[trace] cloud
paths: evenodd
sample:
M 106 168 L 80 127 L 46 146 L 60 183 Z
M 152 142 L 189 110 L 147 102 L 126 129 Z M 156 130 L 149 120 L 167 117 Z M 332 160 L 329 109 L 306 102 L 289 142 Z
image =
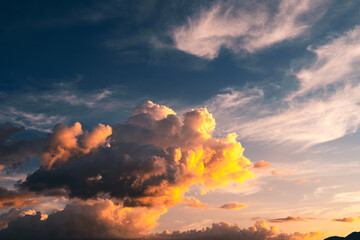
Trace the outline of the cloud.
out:
M 204 203 L 194 197 L 186 197 L 184 201 L 184 203 L 186 203 L 188 207 L 192 208 L 203 209 L 208 209 L 208 204 L 206 203 Z
M 309 47 L 308 49 L 316 55 L 316 60 L 312 63 L 310 67 L 303 67 L 296 75 L 300 83 L 300 88 L 293 96 L 301 95 L 313 90 L 317 90 L 319 88 L 328 86 L 330 84 L 335 84 L 339 82 L 347 82 L 356 81 L 360 78 L 360 73 L 358 70 L 360 66 L 360 26 L 358 26 L 353 29 L 336 38 L 324 45 L 315 48 Z
M 272 175 L 279 176 L 283 176 L 291 174 L 291 172 L 287 170 L 272 170 L 271 173 Z
M 262 160 L 255 162 L 253 166 L 255 168 L 265 168 L 271 165 L 271 163 L 269 162 L 263 161 L 265 160 Z
M 0 188 L 0 209 L 5 208 L 21 207 L 25 208 L 25 207 L 39 204 L 40 202 L 34 198 L 34 194 L 32 193 L 21 191 L 17 191 L 11 190 L 1 187 Z
M 266 96 L 256 93 L 262 91 L 256 88 L 237 91 L 232 88 L 218 94 L 205 103 L 209 103 L 209 108 L 223 127 L 222 132 L 231 131 L 237 132 L 241 138 L 251 141 L 260 141 L 281 144 L 293 144 L 300 145 L 302 149 L 337 139 L 356 132 L 360 123 L 360 111 L 358 107 L 360 100 L 360 87 L 358 83 L 359 73 L 360 51 L 358 51 L 360 44 L 360 26 L 355 28 L 322 45 L 309 49 L 316 55 L 316 59 L 309 65 L 305 66 L 295 74 L 299 83 L 299 89 L 284 98 L 264 104 Z M 220 104 L 227 101 L 231 107 L 227 108 Z
M 106 89 L 105 89 L 101 91 L 102 92 L 82 96 L 79 96 L 74 93 L 67 90 L 61 90 L 52 94 L 46 94 L 39 96 L 42 98 L 48 101 L 55 102 L 62 102 L 67 103 L 74 106 L 79 106 L 83 105 L 92 108 L 99 104 L 100 101 L 105 99 L 112 94 L 112 92 Z
M 25 111 L 19 110 L 13 107 L 4 107 L 4 110 L 0 110 L 0 121 L 3 122 L 9 122 L 14 123 L 18 125 L 24 126 L 28 129 L 31 129 L 45 132 L 49 131 L 48 127 L 55 124 L 59 122 L 64 122 L 67 118 L 63 116 L 55 115 L 49 116 L 43 113 L 30 113 Z
M 316 239 L 322 235 L 318 232 L 300 233 L 287 234 L 285 233 L 277 233 L 277 227 L 268 227 L 265 221 L 257 221 L 252 227 L 246 228 L 239 228 L 237 224 L 232 225 L 225 222 L 213 223 L 211 227 L 207 227 L 200 230 L 193 229 L 182 232 L 176 231 L 171 233 L 165 232 L 151 235 L 149 239 L 176 239 L 180 240 L 184 239 L 195 240 L 202 240 L 209 239 L 220 240 L 224 239 L 233 240 L 276 240 L 305 240 Z
M 189 187 L 195 184 L 200 184 L 206 189 L 212 189 L 226 184 L 232 181 L 241 182 L 253 176 L 249 170 L 251 166 L 250 161 L 242 155 L 243 150 L 235 135 L 231 134 L 224 138 L 218 139 L 211 136 L 215 126 L 215 121 L 206 109 L 194 109 L 183 114 L 183 121 L 167 108 L 146 101 L 143 106 L 136 108 L 130 118 L 122 124 L 112 126 L 113 133 L 110 137 L 110 147 L 99 146 L 95 151 L 84 154 L 72 153 L 73 148 L 77 151 L 76 135 L 81 134 L 81 127 L 79 123 L 71 127 L 61 126 L 55 128 L 54 132 L 49 137 L 49 150 L 42 156 L 52 156 L 63 164 L 55 166 L 49 171 L 46 164 L 27 178 L 22 187 L 38 192 L 52 189 L 63 188 L 68 189 L 70 196 L 75 197 L 88 198 L 95 197 L 99 194 L 107 193 L 111 196 L 124 200 L 126 205 L 153 205 L 160 204 L 171 205 L 181 202 L 182 194 L 187 191 Z M 65 138 L 56 139 L 64 134 Z M 156 107 L 148 108 L 151 104 Z M 89 179 L 99 179 L 94 181 Z
M 241 7 L 234 5 L 233 2 L 218 2 L 208 9 L 202 8 L 198 14 L 189 18 L 187 23 L 174 29 L 172 33 L 172 37 L 174 42 L 174 47 L 182 51 L 210 60 L 217 57 L 221 48 L 224 47 L 236 52 L 243 50 L 251 53 L 280 42 L 298 37 L 311 27 L 311 25 L 316 19 L 312 13 L 317 12 L 319 18 L 322 14 L 322 1 L 299 1 L 295 0 L 287 1 L 283 0 L 278 2 L 277 13 L 271 13 L 270 6 L 263 3 L 246 2 L 242 2 Z
M 247 205 L 243 203 L 233 202 L 232 203 L 228 203 L 223 205 L 219 207 L 220 209 L 235 210 L 241 209 L 247 207 Z
M 11 208 L 9 211 L 9 212 L 1 214 L 0 217 L 0 230 L 5 228 L 7 227 L 9 222 L 15 220 L 20 217 L 27 215 L 35 215 L 36 213 L 36 211 L 31 209 L 29 210 L 24 210 L 16 208 Z
M 357 220 L 351 217 L 344 217 L 346 218 L 342 218 L 332 219 L 332 221 L 338 222 L 342 222 L 351 223 Z
M 125 208 L 115 205 L 111 200 L 102 200 L 92 204 L 88 203 L 76 203 L 68 204 L 64 209 L 49 215 L 47 219 L 41 220 L 41 215 L 39 211 L 34 215 L 21 217 L 9 222 L 8 227 L 0 232 L 1 239 L 72 239 L 76 238 L 89 239 L 104 239 L 113 238 L 136 237 L 145 232 L 155 227 L 157 224 L 156 220 L 167 210 L 161 207 L 148 209 L 144 207 L 134 208 Z
M 254 176 L 251 171 L 252 165 L 250 161 L 243 156 L 243 149 L 240 143 L 236 141 L 236 134 L 229 134 L 222 138 L 216 138 L 212 136 L 215 126 L 215 121 L 211 114 L 205 108 L 193 109 L 183 114 L 182 118 L 178 117 L 174 111 L 167 107 L 148 101 L 134 109 L 129 119 L 113 126 L 97 125 L 91 132 L 83 131 L 80 123 L 76 122 L 72 127 L 62 124 L 57 124 L 47 138 L 47 147 L 42 155 L 41 167 L 29 175 L 26 180 L 17 184 L 21 192 L 26 192 L 34 193 L 38 196 L 60 195 L 70 198 L 85 200 L 74 207 L 68 204 L 70 211 L 81 211 L 85 209 L 98 218 L 104 215 L 104 211 L 95 209 L 110 208 L 122 216 L 129 214 L 137 220 L 130 220 L 111 213 L 113 220 L 122 226 L 126 223 L 127 235 L 131 232 L 137 233 L 142 232 L 137 228 L 147 226 L 144 231 L 151 229 L 156 226 L 156 221 L 161 214 L 165 213 L 167 208 L 182 203 L 186 203 L 191 207 L 204 208 L 208 206 L 191 196 L 185 197 L 185 193 L 189 192 L 190 187 L 196 185 L 203 192 L 225 186 L 230 183 L 241 183 Z M 54 218 L 51 214 L 44 224 L 52 222 Z M 153 220 L 149 224 L 140 222 L 148 218 Z M 55 216 L 62 216 L 68 213 L 67 207 L 63 212 Z M 38 221 L 38 217 L 34 216 L 31 221 Z M 89 205 L 93 201 L 101 203 Z M 10 223 L 7 231 L 12 229 Z
M 85 131 L 84 133 L 82 129 L 81 123 L 77 122 L 71 127 L 69 127 L 64 124 L 57 124 L 54 128 L 54 132 L 48 135 L 48 147 L 47 151 L 42 154 L 43 161 L 40 163 L 45 167 L 49 169 L 56 163 L 68 161 L 67 160 L 71 157 L 75 155 L 83 155 L 89 153 L 93 149 L 105 144 L 108 138 L 112 133 L 112 128 L 107 125 L 100 124 L 96 127 L 90 132 Z
M 9 123 L 4 124 L 0 125 L 0 172 L 6 167 L 15 167 L 20 165 L 28 159 L 33 156 L 39 156 L 43 150 L 46 141 L 42 138 L 36 138 L 31 140 L 22 138 L 21 135 L 22 134 L 26 135 L 26 131 L 24 127 L 18 127 L 14 126 Z
M 268 219 L 269 222 L 276 223 L 295 222 L 293 221 L 305 221 L 313 219 L 313 218 L 296 217 L 294 216 L 289 216 L 285 218 L 278 218 L 272 219 Z

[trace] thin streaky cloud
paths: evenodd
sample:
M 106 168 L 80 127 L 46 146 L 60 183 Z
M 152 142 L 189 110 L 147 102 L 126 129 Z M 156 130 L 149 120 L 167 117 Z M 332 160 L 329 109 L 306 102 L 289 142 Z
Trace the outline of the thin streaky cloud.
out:
M 326 44 L 314 49 L 311 47 L 307 48 L 316 55 L 316 60 L 312 63 L 310 67 L 303 67 L 296 75 L 299 80 L 300 85 L 300 89 L 291 96 L 298 96 L 328 85 L 340 82 L 347 82 L 356 81 L 360 76 L 360 72 L 358 71 L 360 64 L 360 26 L 358 26 L 338 37 Z
M 301 86 L 298 91 L 292 93 L 287 97 L 266 105 L 263 104 L 264 96 L 260 94 L 254 95 L 254 90 L 232 91 L 226 93 L 220 93 L 208 101 L 213 113 L 228 131 L 236 131 L 242 139 L 270 142 L 281 144 L 288 143 L 300 145 L 302 149 L 337 139 L 356 132 L 360 123 L 360 111 L 358 107 L 360 100 L 360 86 L 357 81 L 360 74 L 358 70 L 360 58 L 360 27 L 357 27 L 332 41 L 319 47 L 313 51 L 317 54 L 317 58 L 312 66 L 302 68 L 297 74 L 298 80 Z M 333 86 L 329 88 L 313 92 L 309 97 L 295 97 L 324 86 Z M 229 101 L 233 103 L 231 110 L 222 107 L 221 103 Z M 227 121 L 227 119 L 235 119 L 239 121 Z
M 251 53 L 289 39 L 293 39 L 304 33 L 324 12 L 320 6 L 323 6 L 323 1 L 313 1 L 283 0 L 279 2 L 278 11 L 274 14 L 271 13 L 269 7 L 263 3 L 248 3 L 250 9 L 239 8 L 229 5 L 228 2 L 219 2 L 207 9 L 202 9 L 198 15 L 192 16 L 185 25 L 175 28 L 172 33 L 175 48 L 202 58 L 210 60 L 217 57 L 222 47 L 227 48 L 235 52 L 244 51 Z M 317 18 L 310 14 L 317 11 Z

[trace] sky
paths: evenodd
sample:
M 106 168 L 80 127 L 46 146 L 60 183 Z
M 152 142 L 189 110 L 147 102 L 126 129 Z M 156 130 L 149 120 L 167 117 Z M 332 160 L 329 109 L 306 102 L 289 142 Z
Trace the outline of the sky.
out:
M 0 2 L 0 238 L 15 239 L 162 239 L 318 240 L 333 236 L 345 236 L 360 229 L 360 131 L 360 1 L 351 0 L 328 0 L 206 1 L 167 0 L 127 1 L 5 1 Z

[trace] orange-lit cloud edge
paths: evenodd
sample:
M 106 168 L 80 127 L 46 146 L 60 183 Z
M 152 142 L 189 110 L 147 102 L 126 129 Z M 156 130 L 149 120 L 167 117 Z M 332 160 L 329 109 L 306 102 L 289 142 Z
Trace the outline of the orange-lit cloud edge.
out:
M 100 124 L 91 131 L 83 131 L 81 124 L 77 122 L 72 126 L 58 124 L 47 138 L 47 150 L 41 154 L 41 171 L 46 173 L 50 172 L 56 174 L 57 170 L 64 168 L 70 164 L 75 165 L 92 157 L 100 157 L 96 154 L 107 153 L 127 141 L 141 145 L 152 145 L 164 152 L 164 157 L 153 155 L 149 166 L 143 169 L 135 169 L 132 173 L 137 179 L 132 182 L 134 189 L 139 186 L 145 190 L 139 195 L 133 196 L 117 197 L 111 194 L 106 198 L 107 189 L 101 189 L 102 196 L 97 195 L 85 199 L 72 193 L 67 196 L 75 201 L 67 205 L 64 210 L 52 214 L 47 218 L 31 212 L 32 217 L 48 229 L 53 227 L 54 222 L 67 222 L 70 216 L 81 221 L 93 219 L 102 224 L 104 230 L 100 236 L 93 232 L 80 234 L 83 238 L 94 237 L 138 237 L 153 229 L 158 225 L 157 221 L 161 215 L 166 213 L 168 208 L 183 203 L 193 208 L 208 209 L 208 204 L 201 202 L 193 196 L 183 196 L 188 193 L 190 186 L 198 185 L 203 193 L 234 182 L 241 184 L 248 179 L 256 177 L 250 169 L 266 167 L 271 164 L 262 160 L 253 165 L 243 154 L 244 149 L 236 139 L 236 134 L 232 133 L 223 138 L 216 138 L 212 136 L 215 126 L 215 121 L 211 114 L 205 108 L 193 109 L 183 114 L 182 121 L 171 108 L 147 101 L 135 108 L 131 116 L 123 125 L 111 126 Z M 230 231 L 236 235 L 242 232 L 249 234 L 257 234 L 263 232 L 275 239 L 287 236 L 290 239 L 308 239 L 319 237 L 319 233 L 289 234 L 277 233 L 277 227 L 267 227 L 265 220 L 260 220 L 248 229 L 241 229 L 237 226 L 222 222 L 213 224 L 211 228 L 204 228 L 200 236 L 182 233 L 187 238 L 196 238 L 219 231 Z M 25 188 L 24 192 L 12 193 L 14 197 L 9 196 L 8 202 L 14 201 L 13 207 L 23 207 L 40 203 L 33 202 L 26 205 L 27 201 L 37 201 L 26 199 L 34 197 L 31 188 Z M 231 202 L 222 205 L 216 209 L 237 210 L 246 207 L 245 203 Z M 88 185 L 99 184 L 107 179 L 100 173 L 94 176 L 83 179 Z M 172 233 L 150 235 L 157 237 L 177 237 Z M 299 221 L 304 219 L 299 217 L 289 219 L 289 217 L 282 221 Z M 4 227 L 5 235 L 13 229 Z M 22 211 L 19 211 L 17 216 L 28 215 Z M 148 138 L 141 134 L 146 130 Z M 270 222 L 281 222 L 275 220 L 270 218 Z M 26 181 L 31 183 L 31 175 Z M 36 192 L 41 196 L 42 192 Z M 97 225 L 92 222 L 88 224 Z

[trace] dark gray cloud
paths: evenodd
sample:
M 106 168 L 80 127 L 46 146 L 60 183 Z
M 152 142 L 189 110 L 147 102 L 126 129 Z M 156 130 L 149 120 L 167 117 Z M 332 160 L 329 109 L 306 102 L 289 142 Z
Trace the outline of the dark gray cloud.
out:
M 46 220 L 41 221 L 41 213 L 35 214 L 37 215 L 20 217 L 8 224 L 8 228 L 0 231 L 0 237 L 4 239 L 73 239 L 77 238 L 86 239 L 123 239 L 128 236 L 128 231 L 122 226 L 117 226 L 110 222 L 98 218 L 98 212 L 102 206 L 96 206 L 73 204 L 65 207 L 65 209 L 50 215 Z M 237 224 L 232 225 L 224 222 L 213 223 L 211 227 L 207 227 L 200 230 L 193 229 L 182 232 L 178 231 L 161 233 L 139 236 L 135 239 L 142 240 L 153 240 L 157 239 L 178 240 L 234 240 L 290 240 L 315 239 L 321 235 L 316 232 L 287 234 L 277 232 L 275 227 L 268 227 L 264 221 L 259 221 L 249 228 L 240 228 Z M 137 236 L 132 235 L 132 238 Z
M 32 215 L 36 214 L 35 210 L 25 210 L 17 208 L 11 208 L 9 211 L 0 215 L 0 230 L 6 228 L 8 225 L 8 223 L 20 217 L 27 215 Z
M 0 209 L 4 208 L 17 207 L 25 207 L 38 204 L 39 202 L 38 200 L 34 199 L 34 194 L 26 191 L 19 191 L 11 190 L 1 187 L 0 188 Z
M 45 145 L 45 138 L 29 139 L 24 139 L 26 132 L 24 127 L 16 127 L 9 123 L 4 123 L 6 124 L 0 125 L 0 165 L 11 167 L 15 167 L 21 164 L 25 161 L 32 156 L 37 156 L 41 154 Z M 22 132 L 23 136 L 20 135 Z M 13 136 L 17 134 L 14 138 Z

